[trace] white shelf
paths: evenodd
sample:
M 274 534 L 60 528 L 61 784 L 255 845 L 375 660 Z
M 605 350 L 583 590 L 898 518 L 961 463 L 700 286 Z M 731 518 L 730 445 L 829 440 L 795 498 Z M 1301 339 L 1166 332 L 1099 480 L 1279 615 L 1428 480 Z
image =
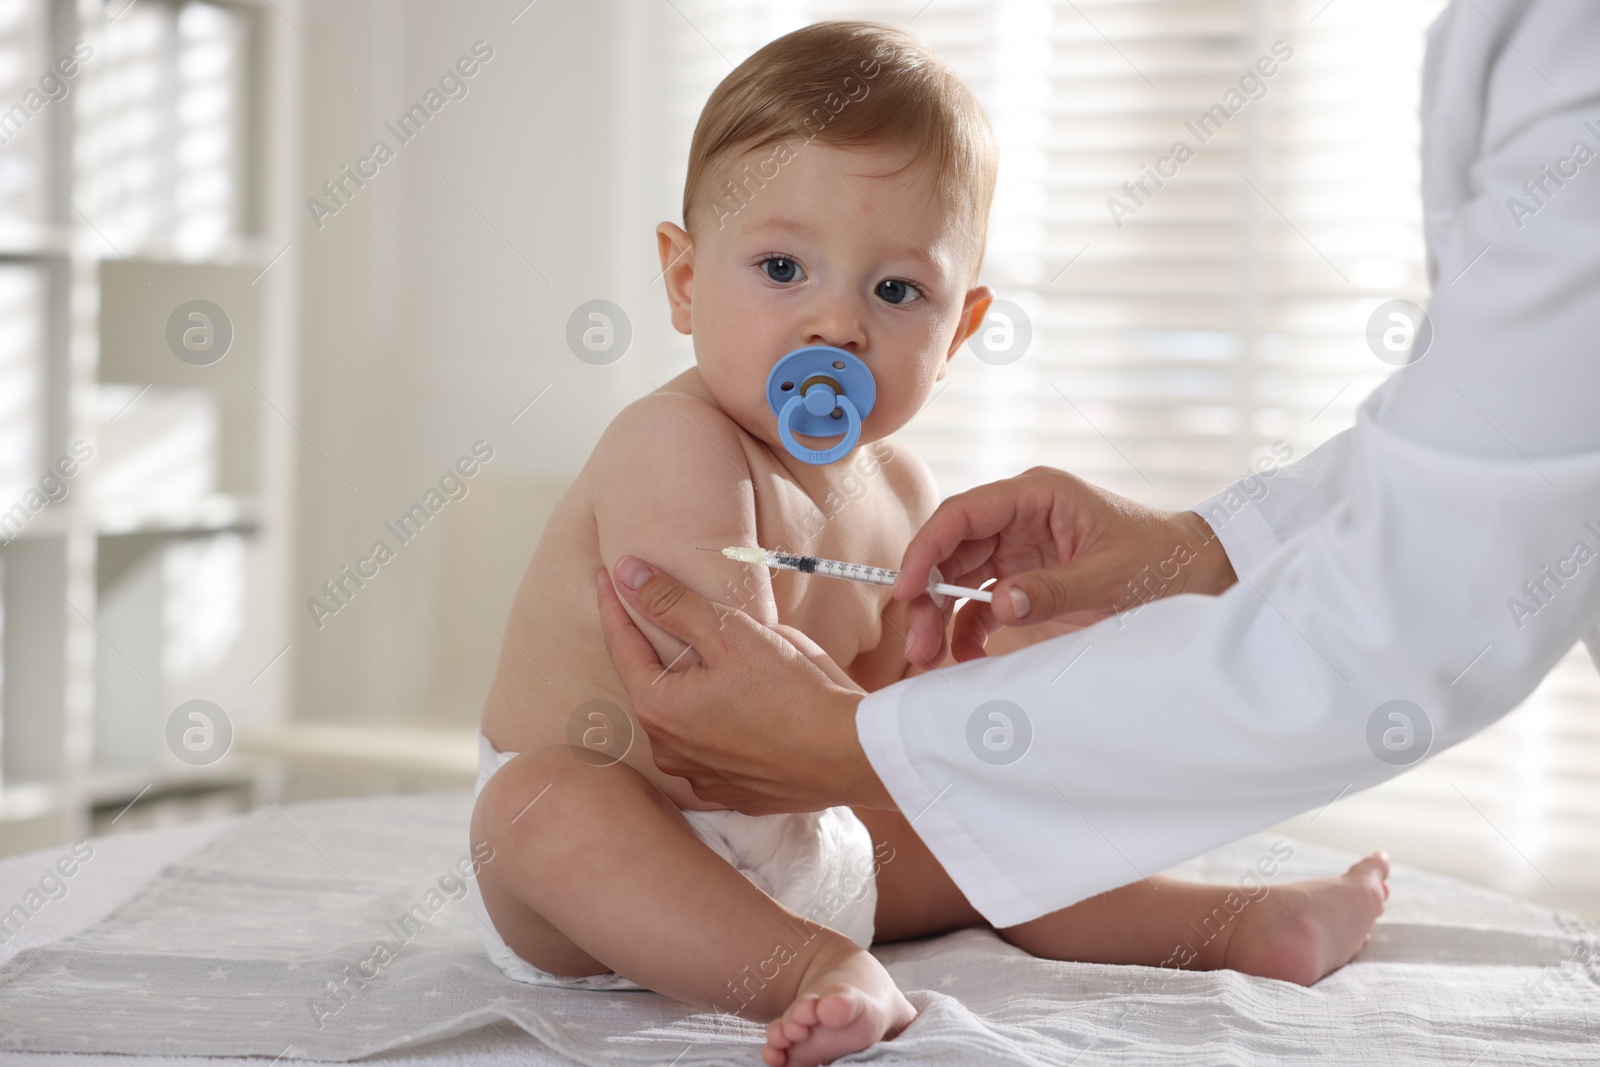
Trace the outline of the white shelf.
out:
M 104 240 L 97 245 L 88 241 L 88 249 L 102 261 L 158 264 L 264 268 L 288 246 L 289 241 L 272 248 L 270 241 L 245 237 L 230 239 L 209 247 L 186 247 L 154 235 L 150 235 L 125 241 L 117 240 L 115 249 L 105 246 Z
M 80 523 L 71 513 L 73 508 L 69 505 L 49 505 L 33 516 L 17 533 L 13 540 L 18 542 L 63 537 Z
M 55 256 L 66 256 L 72 252 L 76 235 L 71 229 L 51 225 L 8 220 L 0 223 L 0 256 L 19 258 Z
M 268 727 L 284 719 L 292 662 L 258 679 L 261 669 L 290 643 L 289 546 L 298 441 L 286 420 L 295 418 L 295 255 L 286 253 L 300 218 L 296 182 L 300 0 L 212 5 L 181 14 L 189 0 L 145 0 L 122 8 L 113 26 L 100 0 L 31 0 L 42 6 L 45 41 L 14 42 L 27 69 L 42 68 L 80 39 L 93 40 L 96 54 L 73 79 L 72 92 L 25 132 L 50 143 L 30 157 L 41 169 L 43 221 L 0 219 L 0 259 L 37 263 L 45 282 L 40 327 L 28 335 L 41 351 L 35 481 L 78 440 L 95 448 L 70 479 L 70 496 L 31 515 L 15 540 L 0 544 L 0 587 L 4 640 L 0 655 L 0 854 L 81 837 L 104 812 L 135 800 L 252 792 L 263 767 L 237 746 L 210 767 L 182 766 L 166 749 L 165 723 L 173 708 L 190 699 L 216 700 L 238 726 Z M 101 390 L 114 382 L 211 398 L 217 432 L 195 438 L 189 424 L 155 422 L 149 442 L 128 436 L 129 419 L 101 437 Z M 182 304 L 195 298 L 220 302 L 234 327 L 232 347 L 221 361 L 197 368 L 167 348 L 166 321 Z M 165 501 L 146 495 L 110 503 L 114 455 L 139 476 L 129 484 L 161 486 Z M 215 174 L 178 149 L 196 130 L 200 122 L 208 144 L 225 144 Z M 185 56 L 234 47 L 237 63 L 185 64 Z M 200 244 L 191 238 L 214 224 L 234 235 Z M 252 384 L 279 409 L 263 416 Z M 142 176 L 116 171 L 130 160 L 147 167 Z
M 234 238 L 213 244 L 185 246 L 155 235 L 129 237 L 92 231 L 78 232 L 68 227 L 0 221 L 0 257 L 17 259 L 77 256 L 103 262 L 132 262 L 136 264 L 266 267 L 290 246 L 288 242 L 273 248 L 264 239 Z
M 0 790 L 0 824 L 35 820 L 62 810 L 67 800 L 67 792 L 55 783 L 27 783 L 8 786 Z
M 249 786 L 258 779 L 259 769 L 253 762 L 229 759 L 225 766 L 208 768 L 166 768 L 144 772 L 122 771 L 101 771 L 92 773 L 82 787 L 81 796 L 93 806 L 117 805 L 134 802 L 143 798 L 174 793 Z
M 103 536 L 148 533 L 183 534 L 255 529 L 262 524 L 263 505 L 259 496 L 245 495 L 214 494 L 186 504 L 158 511 L 147 509 L 121 509 L 97 508 L 92 518 L 96 532 Z

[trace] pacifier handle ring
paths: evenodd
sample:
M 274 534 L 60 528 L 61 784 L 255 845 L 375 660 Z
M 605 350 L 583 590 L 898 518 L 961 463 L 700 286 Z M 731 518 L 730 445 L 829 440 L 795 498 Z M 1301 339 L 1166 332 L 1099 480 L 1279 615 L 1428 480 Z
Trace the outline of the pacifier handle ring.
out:
M 862 423 L 857 407 L 847 396 L 841 394 L 836 397 L 837 407 L 844 411 L 847 426 L 842 440 L 825 450 L 818 451 L 800 445 L 796 440 L 791 428 L 792 418 L 803 405 L 805 399 L 799 395 L 792 396 L 784 405 L 778 417 L 778 427 L 781 441 L 792 455 L 818 465 L 832 463 L 850 451 L 859 439 Z

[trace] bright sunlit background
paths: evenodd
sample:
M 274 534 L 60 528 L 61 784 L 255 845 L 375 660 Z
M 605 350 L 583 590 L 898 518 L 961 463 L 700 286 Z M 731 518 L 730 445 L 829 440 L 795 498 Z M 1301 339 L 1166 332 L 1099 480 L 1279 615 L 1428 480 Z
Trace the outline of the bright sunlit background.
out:
M 704 99 L 731 67 L 771 38 L 818 18 L 869 17 L 908 27 L 946 55 L 990 111 L 1002 161 L 983 280 L 1020 311 L 990 328 L 1031 337 L 1010 363 L 965 353 L 903 440 L 930 461 L 946 494 L 1043 462 L 1160 506 L 1185 506 L 1275 456 L 1301 456 L 1351 423 L 1360 400 L 1391 371 L 1365 344 L 1367 317 L 1387 299 L 1427 300 L 1417 169 L 1419 76 L 1426 28 L 1440 0 L 612 0 L 344 0 L 0 0 L 0 852 L 306 796 L 469 786 L 475 726 L 514 589 L 547 514 L 616 410 L 691 363 L 691 343 L 668 328 L 652 227 L 677 216 L 689 137 Z M 1483 735 L 1370 793 L 1336 799 L 1286 827 L 1298 836 L 1416 863 L 1588 913 L 1600 911 L 1600 681 L 1575 652 L 1525 706 Z M 482 471 L 337 612 L 317 620 L 307 606 L 479 441 L 494 449 Z M 1135 202 L 1123 188 L 1152 165 L 1264 55 L 1276 72 L 1155 194 Z M 621 307 L 634 337 L 620 361 L 596 367 L 567 348 L 568 317 L 595 298 Z M 191 699 L 213 702 L 233 740 L 222 759 L 185 763 L 167 729 L 174 710 Z M 436 95 L 442 75 L 471 67 L 448 97 Z M 421 103 L 427 121 L 399 125 Z

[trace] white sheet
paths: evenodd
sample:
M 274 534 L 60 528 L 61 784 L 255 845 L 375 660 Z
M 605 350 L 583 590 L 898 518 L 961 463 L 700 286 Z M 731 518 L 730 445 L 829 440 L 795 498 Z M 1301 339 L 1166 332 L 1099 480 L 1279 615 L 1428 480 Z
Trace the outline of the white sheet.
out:
M 450 795 L 342 801 L 259 811 L 247 818 L 96 840 L 94 858 L 67 880 L 68 895 L 33 914 L 18 942 L 36 946 L 0 970 L 0 1049 L 85 1050 L 53 1064 L 98 1063 L 106 1052 L 285 1055 L 346 1058 L 430 1037 L 433 1043 L 380 1055 L 383 1062 L 758 1064 L 759 1027 L 688 1009 L 651 994 L 591 994 L 517 987 L 489 968 L 471 934 L 465 902 L 448 902 L 375 982 L 315 1031 L 307 1003 L 335 957 L 349 962 L 466 852 L 466 796 Z M 1311 990 L 1227 973 L 1182 973 L 1037 961 L 980 930 L 879 951 L 924 1014 L 909 1031 L 865 1057 L 926 1064 L 1019 1063 L 1474 1063 L 1559 1064 L 1600 1062 L 1600 942 L 1577 918 L 1429 874 L 1399 869 L 1388 913 L 1364 956 Z M 1187 865 L 1188 873 L 1233 883 L 1272 843 L 1254 838 Z M 0 862 L 0 908 L 10 908 L 66 848 Z M 1339 869 L 1349 858 L 1297 845 L 1279 879 Z M 12 1052 L 0 1064 L 42 1058 Z M 206 1061 L 160 1056 L 187 1067 Z

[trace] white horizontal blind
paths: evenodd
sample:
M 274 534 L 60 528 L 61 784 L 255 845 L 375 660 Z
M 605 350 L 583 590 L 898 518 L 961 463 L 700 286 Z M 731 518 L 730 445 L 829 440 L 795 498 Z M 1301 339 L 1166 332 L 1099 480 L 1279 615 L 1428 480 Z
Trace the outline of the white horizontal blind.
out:
M 997 199 L 997 226 L 1004 237 L 991 250 L 986 279 L 1030 317 L 1034 339 L 1021 360 L 1001 367 L 966 358 L 952 386 L 912 429 L 950 491 L 1014 471 L 1017 457 L 1062 467 L 1150 501 L 1179 506 L 1233 479 L 1262 456 L 1304 453 L 1350 422 L 1355 404 L 1389 371 L 1364 345 L 1365 317 L 1386 298 L 1424 298 L 1415 109 L 1424 24 L 1437 4 L 1415 1 L 1384 5 L 1350 0 L 1316 16 L 1321 4 L 1238 0 L 1089 0 L 1072 4 L 1042 2 L 987 6 L 985 20 L 999 39 L 986 70 L 966 73 L 995 118 L 1009 193 L 1021 207 Z M 964 39 L 963 28 L 940 19 L 937 3 L 918 19 L 917 29 L 939 47 L 941 32 Z M 1007 84 L 1037 85 L 1035 94 L 1003 92 Z
M 1027 314 L 1033 340 L 1020 360 L 998 366 L 962 352 L 945 386 L 900 438 L 929 462 L 946 494 L 1038 464 L 1057 466 L 1147 502 L 1183 507 L 1273 458 L 1302 456 L 1353 421 L 1356 406 L 1392 370 L 1366 346 L 1367 317 L 1390 298 L 1427 303 L 1421 224 L 1418 103 L 1425 30 L 1444 0 L 907 0 L 768 3 L 755 0 L 675 0 L 663 31 L 656 134 L 666 165 L 651 190 L 674 219 L 692 123 L 714 84 L 758 45 L 795 25 L 821 18 L 870 18 L 909 28 L 946 56 L 984 103 L 1000 140 L 1000 172 L 983 280 Z M 1497 727 L 1380 789 L 1339 803 L 1305 832 L 1344 834 L 1351 848 L 1380 847 L 1531 895 L 1570 902 L 1600 888 L 1600 683 L 1587 659 L 1574 653 L 1527 704 Z M 1181 140 L 1192 152 L 1159 187 L 1147 176 Z M 1224 111 L 1197 131 L 1214 104 Z M 1123 204 L 1119 227 L 1107 202 Z
M 46 0 L 0 0 L 0 233 L 21 223 L 45 222 L 44 177 L 48 168 L 52 108 L 72 87 L 55 75 L 47 46 L 49 10 Z
M 223 6 L 197 2 L 176 3 L 147 0 L 137 6 L 129 5 L 108 21 L 96 55 L 97 75 L 87 91 L 93 94 L 85 113 L 91 117 L 79 138 L 79 183 L 97 225 L 111 240 L 136 241 L 160 235 L 187 256 L 208 253 L 244 229 L 243 169 L 246 164 L 243 138 L 249 31 L 247 15 Z

